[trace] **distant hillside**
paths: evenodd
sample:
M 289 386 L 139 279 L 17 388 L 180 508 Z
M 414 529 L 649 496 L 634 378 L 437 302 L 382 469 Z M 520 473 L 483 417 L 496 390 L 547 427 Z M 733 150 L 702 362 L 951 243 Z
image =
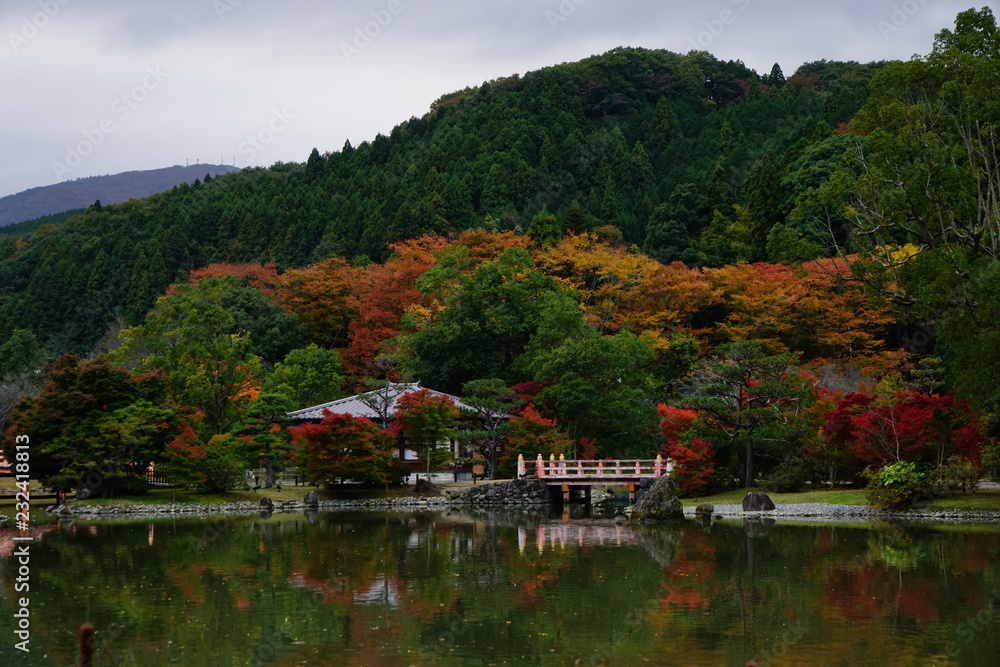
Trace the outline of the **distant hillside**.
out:
M 724 62 L 700 51 L 687 55 L 623 47 L 604 54 L 442 95 L 426 115 L 403 122 L 386 135 L 332 152 L 313 151 L 304 162 L 245 169 L 117 205 L 104 195 L 88 194 L 85 212 L 15 239 L 0 234 L 0 342 L 19 328 L 31 330 L 49 349 L 87 353 L 117 316 L 130 325 L 139 322 L 170 283 L 185 279 L 188 271 L 215 262 L 274 262 L 281 271 L 336 255 L 360 264 L 387 258 L 390 244 L 429 233 L 447 234 L 472 229 L 529 230 L 537 217 L 556 234 L 604 229 L 660 261 L 715 266 L 739 260 L 769 260 L 769 230 L 780 221 L 785 237 L 809 236 L 798 220 L 819 216 L 807 194 L 833 172 L 854 140 L 846 126 L 867 99 L 870 78 L 884 63 L 809 62 L 786 79 L 779 66 L 762 76 L 737 61 Z M 838 219 L 826 222 L 838 231 L 844 224 Z
M 99 200 L 104 204 L 120 203 L 133 198 L 140 198 L 168 190 L 182 183 L 192 183 L 208 174 L 214 176 L 239 170 L 235 167 L 224 165 L 199 164 L 186 167 L 177 165 L 165 168 L 83 178 L 47 186 L 32 188 L 16 194 L 0 198 L 0 227 L 57 213 L 86 207 Z

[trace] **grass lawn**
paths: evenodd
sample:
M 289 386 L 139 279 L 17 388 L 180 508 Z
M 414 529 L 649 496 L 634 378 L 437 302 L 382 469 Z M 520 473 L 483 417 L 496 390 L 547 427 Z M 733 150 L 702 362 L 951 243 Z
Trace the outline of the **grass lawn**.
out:
M 776 505 L 789 504 L 822 503 L 849 505 L 867 505 L 864 489 L 837 489 L 819 488 L 796 493 L 767 493 Z M 980 490 L 970 493 L 957 493 L 951 496 L 920 505 L 920 509 L 950 511 L 993 511 L 1000 512 L 1000 490 Z M 740 489 L 710 496 L 695 498 L 682 499 L 683 506 L 694 506 L 706 502 L 716 505 L 739 505 L 748 491 L 761 489 Z
M 831 489 L 823 487 L 795 493 L 767 493 L 776 505 L 789 504 L 816 503 L 823 503 L 849 505 L 866 505 L 864 489 L 845 489 L 837 488 Z M 687 506 L 694 506 L 706 502 L 716 505 L 739 505 L 748 491 L 758 491 L 762 489 L 740 489 L 710 496 L 682 499 L 682 505 Z
M 223 494 L 210 494 L 191 491 L 155 488 L 142 495 L 125 496 L 110 498 L 99 498 L 75 502 L 79 504 L 91 506 L 104 506 L 111 505 L 120 506 L 183 503 L 221 504 L 246 501 L 259 502 L 261 498 L 268 497 L 277 503 L 282 501 L 295 500 L 301 501 L 309 491 L 316 491 L 321 499 L 325 497 L 325 493 L 314 486 L 283 486 L 280 491 L 275 488 L 267 489 L 262 488 L 256 491 L 235 491 Z
M 971 493 L 959 494 L 930 502 L 924 508 L 932 510 L 961 511 L 1000 511 L 1000 490 L 981 490 Z

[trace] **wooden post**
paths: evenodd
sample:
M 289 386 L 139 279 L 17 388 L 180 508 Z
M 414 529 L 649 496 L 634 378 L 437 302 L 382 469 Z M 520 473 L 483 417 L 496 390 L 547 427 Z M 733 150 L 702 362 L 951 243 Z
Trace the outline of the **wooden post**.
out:
M 536 477 L 540 479 L 544 477 L 545 464 L 541 454 L 539 453 L 537 457 L 536 466 Z
M 566 484 L 562 484 L 561 488 L 563 495 L 563 503 L 564 509 L 568 509 L 570 502 L 570 487 Z
M 559 458 L 560 475 L 566 475 L 566 461 L 564 455 L 560 453 Z
M 658 454 L 656 460 L 654 474 L 655 472 L 655 477 L 660 477 L 663 473 L 663 464 L 662 455 Z
M 523 456 L 523 454 L 519 454 L 518 456 L 516 478 L 521 479 L 525 477 L 525 462 Z
M 634 504 L 636 500 L 636 484 L 629 484 L 628 486 L 629 496 L 629 500 L 630 504 Z

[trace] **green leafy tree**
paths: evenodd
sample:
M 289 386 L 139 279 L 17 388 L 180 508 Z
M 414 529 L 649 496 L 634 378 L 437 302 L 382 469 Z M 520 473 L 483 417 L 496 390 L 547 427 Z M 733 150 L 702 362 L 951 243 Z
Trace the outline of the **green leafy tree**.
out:
M 447 301 L 444 309 L 436 317 L 423 322 L 407 340 L 415 356 L 408 364 L 410 372 L 424 384 L 446 391 L 458 392 L 464 382 L 480 378 L 497 377 L 509 382 L 519 379 L 513 376 L 514 362 L 522 353 L 536 329 L 544 295 L 558 290 L 555 281 L 537 271 L 530 255 L 522 248 L 506 250 L 498 260 L 484 263 L 462 278 L 461 286 Z
M 721 445 L 739 454 L 742 468 L 741 480 L 747 488 L 754 484 L 756 459 L 763 456 L 780 462 L 802 436 L 803 422 L 797 418 L 797 408 L 812 398 L 808 381 L 794 371 L 791 354 L 766 355 L 758 342 L 742 341 L 721 346 L 714 357 L 705 361 L 690 375 L 681 407 L 698 411 L 710 419 L 717 438 L 717 452 Z
M 744 188 L 745 205 L 742 210 L 743 214 L 738 216 L 733 230 L 737 244 L 739 259 L 753 262 L 766 260 L 767 254 L 767 238 L 772 227 L 783 220 L 784 198 L 782 190 L 780 167 L 772 151 L 767 151 L 764 155 L 748 172 Z
M 460 415 L 459 410 L 448 397 L 433 394 L 427 388 L 402 395 L 397 402 L 396 419 L 401 434 L 418 453 L 422 453 L 426 463 L 426 473 L 431 474 L 432 462 L 438 466 L 447 460 L 449 449 L 440 447 L 459 435 L 457 428 Z
M 205 480 L 202 488 L 209 493 L 227 493 L 245 484 L 245 461 L 239 450 L 240 446 L 239 440 L 231 434 L 218 434 L 212 436 L 204 446 L 205 457 L 202 462 Z
M 962 295 L 963 281 L 957 281 L 952 290 L 919 290 L 921 284 L 936 283 L 943 263 L 945 275 L 966 276 L 979 263 L 1000 259 L 1000 217 L 996 211 L 1000 184 L 1000 153 L 997 149 L 1000 132 L 1000 86 L 1000 31 L 990 7 L 971 9 L 958 14 L 954 30 L 944 30 L 937 35 L 932 52 L 926 57 L 888 64 L 871 80 L 871 96 L 851 126 L 865 138 L 854 151 L 849 176 L 852 181 L 852 205 L 849 211 L 857 246 L 872 259 L 883 288 L 896 294 L 898 302 L 909 305 L 924 303 L 930 311 L 956 303 L 971 309 L 976 305 Z M 906 243 L 914 243 L 919 251 L 898 256 L 890 248 Z M 930 262 L 925 270 L 901 271 L 901 266 Z
M 462 410 L 472 430 L 465 434 L 471 441 L 475 449 L 483 458 L 486 463 L 488 476 L 494 478 L 497 474 L 498 460 L 508 429 L 508 423 L 512 412 L 523 404 L 523 400 L 500 379 L 491 378 L 468 382 L 463 387 L 462 402 L 472 409 Z
M 556 216 L 550 213 L 544 207 L 532 220 L 527 230 L 528 235 L 536 246 L 543 247 L 551 245 L 557 242 L 563 237 L 564 231 Z
M 47 361 L 44 353 L 33 334 L 29 330 L 17 329 L 5 343 L 0 346 L 0 433 L 4 431 L 10 411 L 23 398 L 37 395 L 41 388 Z
M 293 350 L 286 355 L 283 361 L 276 364 L 273 372 L 265 376 L 261 390 L 281 394 L 287 397 L 294 409 L 298 409 L 325 403 L 341 398 L 343 394 L 340 388 L 345 380 L 339 353 L 335 350 L 322 348 L 313 343 L 306 347 Z
M 650 341 L 628 332 L 612 336 L 592 335 L 567 339 L 551 351 L 537 356 L 533 363 L 534 381 L 550 384 L 537 395 L 540 402 L 551 406 L 561 426 L 577 441 L 587 438 L 595 442 L 604 455 L 619 457 L 644 455 L 651 451 L 656 437 L 657 413 L 654 398 L 656 383 L 650 371 L 655 357 Z
M 269 489 L 274 485 L 275 473 L 284 469 L 291 458 L 292 449 L 287 428 L 289 422 L 286 413 L 291 410 L 289 398 L 281 394 L 262 394 L 248 406 L 239 426 L 231 432 L 240 439 L 240 451 L 249 467 L 254 468 L 263 463 L 265 470 L 264 486 Z
M 44 387 L 37 397 L 24 399 L 11 413 L 11 424 L 3 443 L 6 458 L 14 460 L 14 434 L 30 434 L 32 474 L 53 488 L 90 495 L 113 494 L 124 478 L 130 478 L 136 487 L 145 476 L 145 467 L 154 460 L 172 435 L 173 414 L 166 404 L 166 377 L 160 372 L 134 373 L 103 360 L 89 361 L 65 354 L 51 365 Z
M 139 370 L 162 369 L 168 375 L 171 394 L 178 404 L 195 407 L 205 414 L 208 427 L 215 435 L 228 432 L 256 390 L 261 358 L 253 353 L 250 332 L 239 325 L 235 314 L 223 305 L 227 292 L 237 288 L 230 279 L 207 279 L 199 282 L 197 287 L 178 286 L 175 295 L 162 297 L 142 325 L 125 330 L 121 335 L 123 346 L 107 354 L 111 360 L 132 365 Z

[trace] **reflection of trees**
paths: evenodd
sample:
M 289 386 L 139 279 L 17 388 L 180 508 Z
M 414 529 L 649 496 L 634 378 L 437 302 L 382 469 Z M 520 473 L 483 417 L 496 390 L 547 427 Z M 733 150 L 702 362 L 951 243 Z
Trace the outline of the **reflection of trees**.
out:
M 111 648 L 117 660 L 152 667 L 174 664 L 232 663 L 317 664 L 317 656 L 350 656 L 355 664 L 462 664 L 489 655 L 494 662 L 546 664 L 587 663 L 639 664 L 643 657 L 662 662 L 779 663 L 782 649 L 802 662 L 824 662 L 824 655 L 809 652 L 834 647 L 847 665 L 871 661 L 865 646 L 893 651 L 914 661 L 935 652 L 957 622 L 989 606 L 991 592 L 1000 588 L 1000 541 L 997 536 L 908 528 L 877 529 L 778 525 L 773 531 L 750 538 L 742 526 L 726 522 L 635 531 L 634 542 L 580 541 L 580 528 L 615 527 L 610 521 L 551 523 L 552 530 L 565 525 L 571 539 L 547 541 L 541 549 L 534 538 L 518 539 L 519 526 L 484 520 L 490 517 L 427 512 L 410 514 L 320 514 L 314 525 L 299 515 L 234 520 L 80 525 L 50 533 L 32 549 L 32 605 L 45 610 L 33 619 L 33 638 L 56 664 L 72 664 L 73 631 L 86 619 L 98 628 L 99 646 Z M 0 584 L 8 601 L 14 595 L 10 558 L 3 560 Z M 983 632 L 969 650 L 1000 649 L 1000 639 Z M 925 635 L 900 634 L 900 627 L 929 629 Z M 10 619 L 0 618 L 0 632 L 8 631 Z

